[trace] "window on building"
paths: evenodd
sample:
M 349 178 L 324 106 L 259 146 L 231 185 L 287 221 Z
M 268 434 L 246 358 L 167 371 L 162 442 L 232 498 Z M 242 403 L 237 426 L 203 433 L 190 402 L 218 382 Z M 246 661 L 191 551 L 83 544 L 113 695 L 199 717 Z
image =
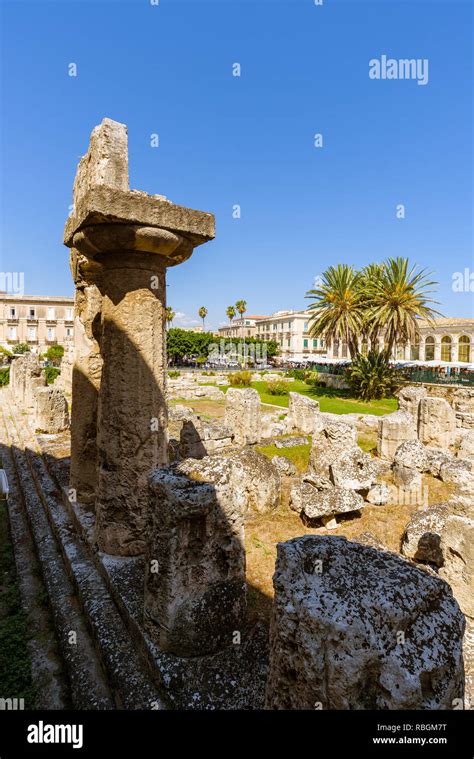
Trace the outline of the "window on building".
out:
M 458 347 L 458 361 L 463 362 L 470 363 L 470 338 L 464 335 L 459 338 Z
M 29 318 L 30 318 L 34 319 L 36 315 L 36 311 L 34 307 L 30 307 L 29 310 Z
M 334 357 L 338 357 L 339 355 L 339 341 L 335 340 L 333 344 L 333 355 Z
M 291 345 L 291 340 L 289 337 L 287 340 L 287 347 L 289 348 Z
M 48 307 L 47 312 L 47 319 L 50 320 L 54 320 L 55 318 L 55 308 L 53 307 Z
M 11 318 L 15 318 L 16 316 L 16 308 L 14 307 L 10 307 L 10 316 Z
M 341 355 L 342 358 L 347 358 L 348 356 L 348 346 L 346 342 L 343 342 L 342 344 Z M 323 342 L 321 339 L 321 347 L 323 346 Z
M 425 354 L 424 361 L 430 361 L 434 360 L 435 348 L 435 340 L 433 336 L 428 336 L 425 340 Z
M 401 360 L 405 359 L 404 358 L 404 351 L 405 353 L 404 346 L 402 345 L 397 345 L 396 348 L 396 359 Z
M 410 346 L 410 360 L 416 361 L 415 360 L 420 360 L 420 345 L 419 340 L 417 340 L 412 344 Z
M 273 324 L 273 329 L 275 332 L 277 328 L 277 324 Z
M 54 341 L 55 339 L 55 328 L 51 327 L 48 327 L 47 330 L 47 337 L 48 341 Z
M 307 332 L 308 330 L 308 323 L 309 322 L 305 321 L 303 327 L 304 332 Z
M 9 340 L 16 340 L 17 338 L 17 332 L 16 327 L 10 327 L 8 333 Z
M 66 319 L 68 320 L 72 320 L 73 318 L 73 308 L 67 308 L 66 311 Z
M 72 338 L 73 336 L 73 328 L 71 327 L 66 327 L 66 337 Z
M 304 348 L 308 348 L 308 341 L 309 343 L 308 339 L 304 339 L 303 342 L 303 346 Z
M 449 362 L 452 360 L 451 355 L 452 357 L 452 339 L 448 336 L 444 336 L 441 340 L 441 360 Z
M 318 341 L 317 339 L 313 339 L 312 343 L 313 347 L 313 348 L 317 348 L 318 346 Z

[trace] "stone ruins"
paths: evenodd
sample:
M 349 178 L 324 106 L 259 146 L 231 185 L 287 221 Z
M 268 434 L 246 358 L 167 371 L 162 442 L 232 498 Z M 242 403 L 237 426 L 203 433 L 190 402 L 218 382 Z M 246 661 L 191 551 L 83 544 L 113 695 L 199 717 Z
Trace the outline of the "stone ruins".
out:
M 4 463 L 12 483 L 12 531 L 20 549 L 27 524 L 54 618 L 58 648 L 68 673 L 71 703 L 77 708 L 200 709 L 451 709 L 473 705 L 474 598 L 474 431 L 465 423 L 468 413 L 418 387 L 404 387 L 399 394 L 399 411 L 383 416 L 322 414 L 318 402 L 290 391 L 287 409 L 262 404 L 256 389 L 228 387 L 227 375 L 190 373 L 171 380 L 166 376 L 166 268 L 186 261 L 197 247 L 214 238 L 214 215 L 176 205 L 162 196 L 129 189 L 127 126 L 105 118 L 92 132 L 89 149 L 79 164 L 74 185 L 74 206 L 63 232 L 75 285 L 75 353 L 64 355 L 61 376 L 48 387 L 38 360 L 29 354 L 13 360 L 9 392 L 1 392 L 0 426 L 12 454 Z M 249 547 L 260 542 L 250 528 L 282 519 L 302 534 L 278 545 L 271 624 L 251 617 L 260 590 L 248 587 L 246 569 Z M 427 480 L 449 494 L 444 501 L 425 508 L 415 499 L 397 554 L 367 531 L 351 539 L 328 533 L 370 513 L 393 514 L 401 494 L 419 494 Z M 292 448 L 309 450 L 308 466 L 295 465 L 288 455 Z M 214 403 L 220 412 L 211 418 L 193 409 L 201 402 Z M 77 648 L 67 644 L 69 630 L 80 629 Z M 363 436 L 372 436 L 377 450 L 361 448 Z M 68 444 L 68 399 L 71 403 L 70 458 Z M 45 656 L 35 659 L 37 671 L 44 674 Z M 8 413 L 11 402 L 18 424 Z

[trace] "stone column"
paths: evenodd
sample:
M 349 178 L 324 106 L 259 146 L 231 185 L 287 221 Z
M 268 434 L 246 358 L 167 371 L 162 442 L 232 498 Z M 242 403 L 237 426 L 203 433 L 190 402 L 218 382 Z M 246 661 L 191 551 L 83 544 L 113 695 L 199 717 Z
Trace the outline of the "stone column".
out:
M 97 488 L 97 408 L 102 369 L 102 358 L 100 350 L 100 319 L 102 300 L 100 289 L 100 283 L 103 266 L 83 255 L 73 248 L 70 255 L 70 267 L 75 285 L 74 358 L 72 377 L 71 440 L 70 498 L 90 507 L 94 506 Z
M 174 205 L 164 197 L 128 190 L 127 130 L 125 125 L 105 119 L 92 133 L 89 150 L 80 162 L 74 186 L 74 209 L 66 224 L 64 243 L 73 249 L 72 259 L 76 266 L 76 361 L 73 384 L 73 443 L 71 453 L 71 486 L 77 483 L 79 501 L 84 495 L 95 502 L 96 515 L 95 534 L 99 550 L 116 555 L 135 555 L 144 552 L 148 499 L 147 475 L 156 467 L 167 463 L 167 446 L 165 386 L 165 277 L 166 267 L 180 263 L 192 254 L 194 247 L 214 238 L 214 219 L 212 215 Z M 88 452 L 86 459 L 87 478 L 91 484 L 86 493 L 83 450 Z
M 441 340 L 440 336 L 436 335 L 435 334 L 434 355 L 434 360 L 439 361 L 441 360 Z

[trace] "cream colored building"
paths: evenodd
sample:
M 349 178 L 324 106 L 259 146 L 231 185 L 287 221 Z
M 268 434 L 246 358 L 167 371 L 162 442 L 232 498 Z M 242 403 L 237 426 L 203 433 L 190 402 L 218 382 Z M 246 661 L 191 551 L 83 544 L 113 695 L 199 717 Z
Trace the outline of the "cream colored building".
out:
M 74 336 L 74 299 L 70 297 L 18 295 L 0 293 L 0 345 L 9 350 L 19 343 L 25 343 L 29 345 L 32 352 L 43 353 L 52 345 L 61 345 L 65 347 L 73 344 Z
M 256 337 L 257 326 L 261 321 L 266 319 L 269 317 L 250 315 L 233 319 L 229 325 L 226 325 L 219 328 L 218 333 L 219 337 L 226 338 Z
M 393 352 L 393 358 L 400 360 L 438 361 L 470 363 L 474 361 L 474 319 L 450 317 L 443 317 L 435 320 L 433 325 L 421 320 L 419 324 L 420 337 L 414 344 L 398 345 Z M 335 358 L 348 358 L 347 344 L 336 341 L 328 349 L 328 357 Z M 360 340 L 359 349 L 364 353 L 367 349 L 367 344 Z M 383 339 L 378 346 L 383 348 Z
M 255 337 L 266 341 L 275 340 L 279 346 L 280 351 L 279 358 L 283 360 L 298 361 L 309 359 L 316 361 L 320 358 L 327 356 L 327 347 L 323 338 L 310 336 L 309 331 L 310 312 L 306 311 L 298 311 L 289 310 L 275 312 L 272 316 L 260 318 L 256 323 L 255 332 Z

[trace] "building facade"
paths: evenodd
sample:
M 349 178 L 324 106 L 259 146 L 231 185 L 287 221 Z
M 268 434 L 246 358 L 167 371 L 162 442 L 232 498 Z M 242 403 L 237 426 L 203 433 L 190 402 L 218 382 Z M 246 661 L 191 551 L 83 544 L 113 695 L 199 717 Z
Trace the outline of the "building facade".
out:
M 279 358 L 283 360 L 298 361 L 309 359 L 316 361 L 320 358 L 328 356 L 326 343 L 323 338 L 310 336 L 309 332 L 310 312 L 290 310 L 286 311 L 279 311 L 268 317 L 262 317 L 256 323 L 255 338 L 267 341 L 272 340 L 276 341 L 279 347 Z
M 15 295 L 0 292 L 0 345 L 10 351 L 17 343 L 27 343 L 33 353 L 44 353 L 51 345 L 62 345 L 66 347 L 73 344 L 74 336 L 74 299 L 70 297 Z
M 252 315 L 235 318 L 230 324 L 220 327 L 218 331 L 218 336 L 224 338 L 256 337 L 257 327 L 261 320 L 267 319 L 269 317 Z
M 420 319 L 419 326 L 419 337 L 414 344 L 397 345 L 393 352 L 393 359 L 409 361 L 436 361 L 470 363 L 474 362 L 474 319 L 449 317 L 435 319 L 432 325 Z M 346 342 L 334 341 L 328 348 L 328 357 L 335 358 L 349 358 Z M 367 343 L 360 339 L 359 349 L 362 353 L 366 353 L 368 349 Z M 379 343 L 379 348 L 383 348 L 383 338 Z

